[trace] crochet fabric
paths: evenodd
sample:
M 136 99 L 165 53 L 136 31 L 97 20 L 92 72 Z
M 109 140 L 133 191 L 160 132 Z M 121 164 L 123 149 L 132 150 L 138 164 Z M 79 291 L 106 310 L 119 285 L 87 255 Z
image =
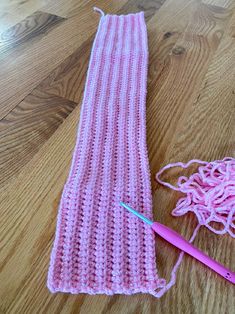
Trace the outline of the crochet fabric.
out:
M 155 245 L 154 235 L 148 225 L 143 223 L 135 216 L 119 205 L 120 200 L 132 206 L 152 220 L 152 206 L 150 178 L 146 144 L 145 107 L 148 51 L 147 46 L 147 35 L 143 12 L 135 14 L 123 15 L 106 15 L 101 17 L 91 54 L 85 89 L 81 115 L 73 158 L 70 172 L 62 194 L 58 215 L 56 235 L 51 257 L 48 279 L 48 286 L 51 292 L 87 293 L 92 294 L 102 293 L 111 295 L 116 293 L 129 294 L 140 292 L 155 294 L 156 289 L 164 286 L 164 281 L 158 278 L 156 270 Z

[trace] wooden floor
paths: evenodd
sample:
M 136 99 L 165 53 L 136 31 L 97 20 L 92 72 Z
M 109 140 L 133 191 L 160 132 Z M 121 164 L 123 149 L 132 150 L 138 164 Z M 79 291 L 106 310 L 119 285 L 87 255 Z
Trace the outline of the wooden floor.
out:
M 111 0 L 90 1 L 82 0 L 1 0 L 0 7 L 0 168 L 0 240 L 0 313 L 168 313 L 235 313 L 235 292 L 233 286 L 189 257 L 185 257 L 178 274 L 177 283 L 161 300 L 148 295 L 123 296 L 101 296 L 50 294 L 46 286 L 46 278 L 50 253 L 54 237 L 57 209 L 64 183 L 68 174 L 74 144 L 90 51 L 100 16 L 91 9 L 95 4 L 107 13 L 126 13 L 144 10 L 148 29 L 150 58 L 149 63 L 147 105 L 147 136 L 151 171 L 155 218 L 189 237 L 197 223 L 194 216 L 172 218 L 171 211 L 180 195 L 160 187 L 154 180 L 154 174 L 166 163 L 177 161 L 187 161 L 193 158 L 212 160 L 235 155 L 235 0 Z M 202 227 L 194 244 L 212 257 L 234 270 L 235 261 L 234 240 L 228 236 L 216 236 Z M 169 279 L 169 275 L 179 252 L 162 240 L 156 239 L 157 265 L 160 276 Z

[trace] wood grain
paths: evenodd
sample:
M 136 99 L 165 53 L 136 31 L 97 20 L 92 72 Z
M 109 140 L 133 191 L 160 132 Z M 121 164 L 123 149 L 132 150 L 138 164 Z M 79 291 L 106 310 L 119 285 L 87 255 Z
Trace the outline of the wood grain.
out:
M 23 165 L 27 163 L 32 157 L 49 138 L 72 111 L 77 106 L 77 102 L 70 101 L 64 98 L 47 94 L 35 89 L 32 93 L 27 96 L 18 106 L 7 115 L 4 119 L 0 120 L 0 136 L 1 140 L 0 145 L 0 158 L 1 162 L 0 167 L 0 188 L 13 177 L 17 175 Z
M 0 313 L 138 313 L 180 313 L 220 313 L 233 314 L 235 309 L 234 287 L 186 255 L 177 276 L 177 284 L 159 300 L 149 295 L 117 296 L 102 296 L 50 294 L 45 285 L 51 248 L 54 239 L 57 211 L 63 186 L 67 177 L 74 147 L 90 51 L 100 16 L 92 10 L 92 6 L 98 6 L 108 13 L 122 14 L 144 10 L 147 23 L 149 47 L 149 63 L 147 105 L 147 138 L 152 178 L 154 213 L 156 219 L 189 237 L 196 225 L 195 216 L 173 218 L 170 214 L 180 195 L 161 187 L 154 180 L 154 175 L 161 166 L 173 161 L 186 161 L 193 158 L 211 160 L 235 155 L 235 55 L 234 22 L 235 13 L 234 2 L 229 0 L 181 0 L 107 1 L 45 0 L 41 1 L 23 0 L 3 0 L 0 5 L 0 32 L 6 43 L 0 54 L 0 169 L 0 210 Z M 233 270 L 235 260 L 233 240 L 228 236 L 216 236 L 202 227 L 194 243 L 208 254 Z M 160 276 L 168 278 L 179 252 L 158 237 L 156 241 L 157 259 L 156 263 Z M 168 173 L 167 178 L 176 178 L 179 170 Z
M 46 79 L 41 82 L 37 88 L 48 93 L 62 97 L 76 102 L 80 102 L 83 94 L 86 73 L 87 71 L 90 54 L 91 49 L 94 36 L 91 36 L 71 55 L 54 70 L 50 74 Z
M 155 84 L 151 84 L 148 96 L 151 114 L 147 122 L 150 126 L 148 129 L 148 142 L 150 147 L 153 147 L 149 154 L 151 159 L 156 164 L 152 164 L 155 173 L 161 165 L 161 158 L 165 159 L 165 154 L 173 133 L 180 117 L 189 104 L 198 94 L 198 90 L 201 85 L 202 79 L 206 73 L 207 69 L 212 57 L 218 46 L 222 35 L 222 29 L 226 24 L 229 16 L 223 8 L 221 13 L 218 12 L 217 7 L 209 7 L 202 4 L 194 4 L 189 23 L 171 51 L 163 70 L 160 76 L 156 76 Z M 161 131 L 156 140 L 156 129 Z M 168 92 L 174 89 L 174 93 Z
M 88 0 L 78 0 L 80 1 L 74 0 L 66 0 L 68 1 L 60 0 L 55 1 L 53 0 L 47 0 L 45 4 L 42 6 L 41 10 L 44 11 L 61 16 L 66 17 L 71 17 L 76 15 L 80 13 L 79 12 L 80 8 L 87 4 L 89 1 L 92 5 L 92 1 Z
M 224 8 L 228 8 L 233 6 L 234 4 L 233 0 L 202 0 L 202 2 L 208 5 L 212 5 Z
M 25 0 L 21 1 L 17 0 L 1 0 L 0 5 L 0 33 L 4 32 L 7 29 L 15 25 L 19 22 L 23 20 L 28 16 L 32 14 L 36 11 L 39 10 L 43 3 L 44 2 L 48 0 L 43 1 L 39 0 L 40 1 L 30 0 Z
M 27 17 L 23 20 L 2 33 L 0 39 L 0 54 L 10 49 L 16 48 L 17 46 L 25 44 L 29 45 L 29 42 L 33 40 L 39 40 L 38 36 L 43 35 L 49 31 L 53 27 L 60 22 L 64 20 L 64 19 L 58 16 L 43 12 L 37 11 L 31 15 Z
M 126 2 L 126 3 L 118 12 L 118 14 L 126 14 L 126 12 L 131 12 L 136 13 L 134 12 L 144 11 L 145 13 L 145 17 L 146 21 L 150 20 L 154 15 L 160 8 L 162 5 L 166 0 L 155 0 L 151 1 L 147 0 L 130 0 Z

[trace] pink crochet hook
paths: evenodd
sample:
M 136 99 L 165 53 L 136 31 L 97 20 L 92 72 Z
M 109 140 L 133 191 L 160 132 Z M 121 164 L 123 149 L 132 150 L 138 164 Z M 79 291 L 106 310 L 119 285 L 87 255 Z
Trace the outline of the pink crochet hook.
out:
M 235 273 L 231 271 L 208 256 L 195 247 L 181 236 L 173 230 L 158 222 L 154 222 L 145 217 L 141 214 L 126 204 L 120 201 L 120 205 L 121 205 L 134 214 L 151 226 L 152 229 L 159 235 L 167 241 L 176 247 L 190 255 L 213 270 L 233 284 L 235 284 Z

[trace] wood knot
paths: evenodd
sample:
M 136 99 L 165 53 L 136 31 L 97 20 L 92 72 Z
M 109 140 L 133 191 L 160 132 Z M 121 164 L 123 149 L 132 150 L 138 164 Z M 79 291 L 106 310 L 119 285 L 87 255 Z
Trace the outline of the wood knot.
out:
M 175 55 L 180 55 L 184 53 L 186 52 L 184 51 L 186 51 L 184 47 L 180 46 L 177 46 L 173 48 L 172 53 Z
M 172 36 L 174 34 L 171 32 L 166 32 L 163 37 L 163 39 L 166 39 Z

